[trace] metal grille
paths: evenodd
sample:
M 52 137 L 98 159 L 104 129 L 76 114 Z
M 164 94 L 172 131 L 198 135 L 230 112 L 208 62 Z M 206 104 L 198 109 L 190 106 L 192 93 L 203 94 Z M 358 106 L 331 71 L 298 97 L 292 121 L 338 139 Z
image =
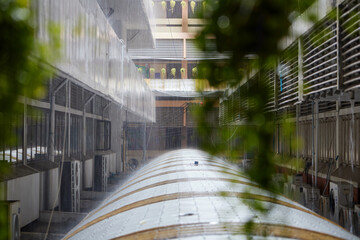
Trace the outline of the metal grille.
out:
M 11 125 L 14 130 L 14 143 L 15 144 L 11 145 L 0 146 L 0 161 L 7 161 L 12 163 L 17 164 L 22 162 L 23 140 L 23 131 L 24 131 L 22 122 L 23 122 L 24 115 L 18 115 L 14 121 L 8 123 Z M 10 127 L 8 126 L 0 126 L 3 127 Z
M 233 121 L 240 121 L 240 111 L 241 113 L 240 105 L 241 99 L 240 92 L 240 88 L 237 88 L 233 94 L 233 98 L 232 101 L 233 101 L 232 105 Z
M 337 86 L 337 47 L 337 30 L 336 11 L 329 14 L 312 28 L 309 33 L 305 34 L 303 37 L 303 70 L 304 92 L 304 96 L 329 90 L 335 90 Z
M 55 98 L 55 102 L 57 105 L 66 106 L 67 91 L 66 89 L 67 85 L 66 84 L 60 88 L 56 93 Z
M 83 98 L 82 89 L 80 86 L 79 86 L 72 83 L 71 84 L 71 108 L 79 110 L 82 110 L 83 101 L 82 96 Z
M 43 159 L 47 156 L 47 149 L 48 141 L 47 137 L 49 132 L 49 113 L 47 110 L 37 109 L 33 109 L 31 113 L 27 117 L 27 148 L 25 153 L 28 160 Z
M 274 68 L 265 68 L 262 73 L 262 79 L 267 86 L 268 86 L 269 94 L 269 99 L 267 104 L 266 105 L 266 110 L 269 111 L 274 111 L 275 109 L 275 72 Z
M 278 69 L 278 79 L 277 77 L 278 85 L 277 83 L 278 89 L 277 88 L 278 95 L 278 108 L 284 108 L 293 105 L 298 99 L 298 45 L 296 41 L 285 50 L 280 58 Z
M 93 99 L 89 101 L 85 107 L 85 111 L 88 113 L 94 113 L 94 107 L 93 102 L 94 100 Z M 83 90 L 84 94 L 84 103 L 86 102 L 92 97 L 93 93 L 85 89 Z
M 94 108 L 94 112 L 96 115 L 103 116 L 106 109 L 107 108 L 108 108 L 109 101 L 99 96 L 95 96 L 94 98 L 95 104 Z
M 301 154 L 303 158 L 307 158 L 312 156 L 312 121 L 310 120 L 308 121 L 304 121 L 300 123 L 299 128 L 300 138 L 302 141 L 302 147 Z
M 67 151 L 63 144 L 65 143 L 65 146 L 67 146 L 67 139 L 64 140 L 67 134 L 66 135 L 65 120 L 65 113 L 61 112 L 56 112 L 55 115 L 55 130 L 54 149 L 54 155 L 60 157 L 63 152 L 63 150 Z M 57 158 L 58 160 L 61 158 Z
M 70 153 L 71 157 L 75 158 L 76 159 L 80 159 L 82 142 L 82 133 L 81 129 L 82 123 L 82 117 L 80 116 L 74 115 L 72 114 L 70 118 Z
M 240 99 L 241 97 L 240 106 L 240 112 L 243 112 L 247 110 L 249 106 L 249 102 L 246 96 L 248 91 L 248 83 L 244 84 L 240 87 Z M 245 118 L 247 117 L 242 114 L 240 114 L 240 120 L 242 120 L 247 119 Z
M 156 124 L 160 126 L 174 127 L 178 127 L 183 126 L 183 120 L 184 108 L 182 107 L 157 107 L 156 110 Z
M 360 129 L 360 118 L 359 113 L 355 115 L 349 115 L 341 116 L 340 125 L 340 151 L 339 158 L 340 162 L 344 165 L 359 165 L 360 141 L 359 134 L 355 133 L 358 133 Z
M 160 39 L 156 40 L 156 48 L 154 49 L 129 49 L 129 55 L 130 55 L 132 59 L 175 59 L 182 60 L 184 56 L 183 55 L 184 48 L 183 47 L 183 40 L 163 39 Z
M 331 111 L 336 110 L 336 102 L 334 101 L 322 101 L 320 102 L 319 103 L 319 111 L 320 113 L 327 112 Z
M 300 116 L 304 116 L 308 115 L 312 113 L 312 102 L 310 101 L 305 101 L 307 102 L 302 102 L 300 106 Z
M 94 132 L 95 132 L 94 127 L 94 122 L 95 120 L 91 118 L 86 118 L 86 154 L 89 155 L 93 153 L 94 151 Z
M 348 1 L 344 1 L 339 7 L 340 15 L 339 23 L 341 28 L 341 44 L 342 66 L 342 71 L 343 85 L 345 90 L 349 90 L 360 86 L 360 24 L 360 2 L 356 0 L 352 0 Z

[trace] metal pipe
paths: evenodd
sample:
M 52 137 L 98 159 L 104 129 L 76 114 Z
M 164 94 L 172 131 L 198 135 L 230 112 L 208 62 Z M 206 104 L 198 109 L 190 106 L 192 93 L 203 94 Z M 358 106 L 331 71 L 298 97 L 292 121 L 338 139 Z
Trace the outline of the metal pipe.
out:
M 83 108 L 83 117 L 82 115 L 83 119 L 83 155 L 86 155 L 86 133 L 87 129 L 86 128 L 86 110 L 85 112 L 87 104 L 97 95 L 95 94 L 94 94 L 84 103 Z
M 311 163 L 312 169 L 312 185 L 314 185 L 314 169 L 315 153 L 315 143 L 314 130 L 315 126 L 314 113 L 315 112 L 314 105 L 315 105 L 313 100 L 312 103 L 312 126 L 311 130 L 312 134 L 312 165 Z
M 340 96 L 339 96 L 337 101 L 336 102 L 336 127 L 335 131 L 336 131 L 335 135 L 336 149 L 336 160 L 337 158 L 336 165 L 336 169 L 339 168 L 339 162 L 340 156 L 339 158 L 340 152 L 340 115 L 339 117 L 340 109 L 340 105 L 341 103 L 339 99 L 340 99 Z
M 315 131 L 315 154 L 315 187 L 317 187 L 317 179 L 318 167 L 319 149 L 318 144 L 319 146 L 319 101 L 316 100 L 315 103 L 316 118 Z
M 50 123 L 49 142 L 49 160 L 53 162 L 55 161 L 54 147 L 55 141 L 55 109 L 56 93 L 70 80 L 66 79 L 50 93 Z M 51 82 L 51 88 L 54 87 L 54 79 L 52 79 Z
M 296 107 L 296 140 L 295 138 L 296 144 L 296 171 L 298 174 L 299 170 L 299 137 L 300 139 L 299 133 L 300 135 L 299 126 L 299 122 L 300 108 L 300 104 L 297 104 Z
M 70 110 L 67 115 L 68 119 L 68 127 L 67 131 L 68 131 L 67 137 L 68 142 L 67 146 L 68 154 L 67 154 L 70 159 L 70 151 L 71 141 L 70 143 L 71 137 L 70 138 L 71 128 L 71 117 Z M 67 94 L 68 96 L 66 104 L 67 106 L 67 112 L 71 107 L 71 84 L 72 83 L 68 82 Z
M 146 147 L 147 148 L 146 144 L 147 146 L 146 141 L 146 122 L 144 122 L 144 126 L 143 141 L 143 164 L 145 164 L 146 160 L 146 149 L 147 151 Z

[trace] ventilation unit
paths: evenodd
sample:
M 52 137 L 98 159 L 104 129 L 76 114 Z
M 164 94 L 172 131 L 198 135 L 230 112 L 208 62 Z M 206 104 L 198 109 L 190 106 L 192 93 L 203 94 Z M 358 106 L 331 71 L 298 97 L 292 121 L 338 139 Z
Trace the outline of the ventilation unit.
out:
M 108 154 L 97 154 L 99 155 L 95 155 L 94 178 L 94 191 L 105 192 L 107 191 L 107 185 L 109 162 L 110 155 Z
M 319 207 L 320 191 L 318 188 L 316 188 L 309 186 L 304 186 L 303 190 L 304 194 L 304 202 L 306 207 L 313 210 L 317 212 L 319 208 Z
M 291 183 L 287 182 L 284 183 L 284 187 L 283 191 L 285 196 L 290 197 L 291 197 Z
M 360 220 L 359 222 L 360 216 L 360 206 L 359 204 L 355 204 L 354 206 L 353 221 L 353 227 L 352 231 L 355 235 L 359 236 L 360 234 L 360 222 L 359 224 Z
M 304 186 L 300 186 L 295 184 L 291 184 L 291 195 L 292 199 L 293 199 L 299 203 L 303 205 L 305 205 L 305 199 L 304 190 Z
M 81 191 L 80 184 L 81 175 L 80 166 L 80 161 L 76 160 L 70 161 L 64 161 L 63 166 L 61 184 L 61 202 L 60 206 L 62 211 L 73 212 L 80 212 L 80 189 Z
M 335 222 L 339 223 L 339 214 L 340 206 L 342 206 L 342 208 L 352 208 L 353 204 L 353 186 L 350 184 L 346 182 L 330 182 L 330 219 Z M 346 217 L 344 215 L 344 221 Z
M 20 201 L 0 201 L 1 211 L 7 211 L 9 227 L 8 230 L 8 239 L 13 240 L 20 240 Z M 4 235 L 4 232 L 2 232 L 1 235 Z
M 241 163 L 242 163 L 242 167 L 244 171 L 246 171 L 250 169 L 252 165 L 252 159 L 248 159 L 246 158 L 244 159 L 243 159 Z
M 339 224 L 340 225 L 350 231 L 353 225 L 353 208 L 347 207 L 348 206 L 339 205 L 339 214 L 338 218 Z
M 320 196 L 319 203 L 319 211 L 320 215 L 325 216 L 323 217 L 329 218 L 330 216 L 330 197 L 328 196 Z

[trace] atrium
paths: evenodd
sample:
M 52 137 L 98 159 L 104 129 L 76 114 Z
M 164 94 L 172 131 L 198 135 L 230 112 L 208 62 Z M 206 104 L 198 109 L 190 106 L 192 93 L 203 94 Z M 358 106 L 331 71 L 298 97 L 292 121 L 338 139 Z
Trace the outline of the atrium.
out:
M 278 239 L 358 239 L 360 232 L 360 0 L 305 0 L 301 1 L 231 0 L 6 0 L 0 2 L 0 122 L 2 131 L 0 145 L 0 240 L 31 239 L 231 239 L 263 238 Z

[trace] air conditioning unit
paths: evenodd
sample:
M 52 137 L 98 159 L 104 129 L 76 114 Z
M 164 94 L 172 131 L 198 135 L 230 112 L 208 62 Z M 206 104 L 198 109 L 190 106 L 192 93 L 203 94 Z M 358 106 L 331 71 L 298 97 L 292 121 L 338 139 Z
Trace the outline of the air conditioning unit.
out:
M 275 173 L 277 174 L 273 174 L 272 179 L 274 186 L 278 187 L 276 188 L 279 189 L 283 188 L 283 183 L 284 185 L 285 179 L 284 174 L 280 173 Z
M 343 207 L 352 208 L 353 204 L 353 188 L 352 184 L 345 182 L 330 182 L 330 219 L 335 222 L 339 224 L 339 215 L 340 205 Z
M 358 236 L 360 236 L 360 224 L 359 226 L 360 222 L 359 220 L 360 218 L 360 206 L 359 204 L 355 204 L 354 206 L 353 221 L 353 229 L 352 233 Z
M 94 176 L 94 191 L 105 192 L 107 191 L 107 187 L 109 167 L 109 154 L 98 154 L 100 155 L 95 155 Z
M 336 183 L 332 182 L 330 182 L 329 199 L 329 204 L 330 208 L 329 215 L 330 218 L 333 222 L 338 223 L 339 202 L 338 195 L 338 186 Z
M 295 184 L 291 184 L 291 194 L 290 194 L 292 199 L 303 205 L 305 205 L 305 199 L 304 190 L 304 186 L 300 186 Z
M 330 197 L 328 196 L 320 196 L 319 203 L 319 211 L 320 215 L 325 216 L 323 217 L 329 218 L 330 216 Z
M 353 208 L 350 208 L 346 206 L 344 206 L 340 204 L 339 207 L 339 212 L 338 221 L 339 225 L 340 225 L 346 229 L 350 231 L 353 225 Z
M 245 171 L 251 168 L 252 164 L 252 159 L 243 159 L 242 162 L 241 166 L 243 169 Z
M 291 177 L 292 183 L 296 185 L 300 186 L 304 185 L 303 180 L 303 175 L 301 174 L 297 174 L 292 176 Z
M 354 192 L 353 185 L 349 183 L 345 182 L 338 182 L 338 188 L 339 204 L 345 207 L 353 208 L 353 203 L 354 205 L 353 198 Z
M 21 211 L 20 206 L 20 201 L 0 201 L 1 211 L 7 211 L 8 220 L 7 220 L 9 224 L 8 233 L 8 239 L 11 240 L 20 240 L 20 215 Z M 4 231 L 0 234 L 4 235 Z
M 80 182 L 81 178 L 80 161 L 76 160 L 69 161 L 65 161 L 63 164 L 62 176 L 61 181 L 61 197 L 60 206 L 62 211 L 71 212 L 80 212 L 80 198 L 81 184 Z
M 287 182 L 284 183 L 284 187 L 283 191 L 284 195 L 291 198 L 291 183 Z
M 307 185 L 303 187 L 304 197 L 305 206 L 310 209 L 316 212 L 320 211 L 319 210 L 319 207 L 320 191 L 318 188 L 315 188 Z

